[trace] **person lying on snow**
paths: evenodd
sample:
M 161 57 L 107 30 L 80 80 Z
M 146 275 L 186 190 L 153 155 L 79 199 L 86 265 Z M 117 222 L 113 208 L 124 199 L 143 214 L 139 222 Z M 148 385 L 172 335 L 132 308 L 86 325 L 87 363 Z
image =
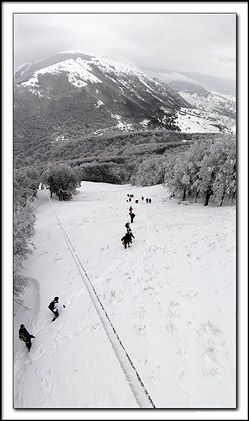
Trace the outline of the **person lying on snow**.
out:
M 26 345 L 26 346 L 30 352 L 30 350 L 32 345 L 31 340 L 31 338 L 35 338 L 35 336 L 31 335 L 27 330 L 24 325 L 25 324 L 21 324 L 20 326 L 19 333 L 19 339 L 27 344 Z
M 53 301 L 49 304 L 48 308 L 53 312 L 54 316 L 55 317 L 51 320 L 54 321 L 59 317 L 59 310 L 61 310 L 66 307 L 65 306 L 64 304 L 62 305 L 57 301 L 59 301 L 59 297 L 55 297 Z

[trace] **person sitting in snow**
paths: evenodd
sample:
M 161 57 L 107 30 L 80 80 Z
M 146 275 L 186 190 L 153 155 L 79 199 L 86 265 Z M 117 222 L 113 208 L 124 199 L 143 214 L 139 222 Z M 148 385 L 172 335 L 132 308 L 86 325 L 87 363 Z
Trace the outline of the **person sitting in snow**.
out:
M 48 308 L 53 312 L 54 316 L 55 317 L 51 320 L 54 321 L 59 317 L 59 310 L 61 310 L 66 307 L 65 306 L 63 303 L 63 305 L 59 304 L 59 297 L 55 297 L 53 301 L 49 304 Z
M 24 325 L 25 324 L 21 324 L 20 326 L 19 333 L 19 339 L 27 344 L 26 345 L 26 346 L 30 352 L 30 350 L 32 345 L 31 340 L 31 338 L 35 338 L 35 336 L 31 335 L 27 330 Z

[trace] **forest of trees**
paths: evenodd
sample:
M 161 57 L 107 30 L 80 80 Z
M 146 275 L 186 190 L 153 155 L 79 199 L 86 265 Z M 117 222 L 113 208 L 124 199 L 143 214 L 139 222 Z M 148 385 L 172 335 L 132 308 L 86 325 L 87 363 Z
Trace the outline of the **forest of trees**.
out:
M 143 186 L 164 183 L 170 188 L 172 196 L 181 196 L 182 200 L 189 198 L 196 200 L 200 199 L 207 206 L 211 197 L 221 206 L 226 197 L 232 201 L 236 198 L 236 140 L 235 136 L 227 135 L 222 137 L 197 141 L 186 151 L 172 150 L 160 157 L 155 155 L 142 161 L 136 172 L 131 178 L 131 183 Z
M 35 169 L 29 168 L 14 171 L 13 190 L 13 267 L 13 281 L 14 299 L 17 301 L 20 295 L 24 290 L 27 279 L 22 276 L 21 274 L 23 262 L 32 250 L 32 244 L 31 240 L 34 233 L 35 216 L 33 212 L 31 204 L 35 197 L 39 186 L 39 174 Z

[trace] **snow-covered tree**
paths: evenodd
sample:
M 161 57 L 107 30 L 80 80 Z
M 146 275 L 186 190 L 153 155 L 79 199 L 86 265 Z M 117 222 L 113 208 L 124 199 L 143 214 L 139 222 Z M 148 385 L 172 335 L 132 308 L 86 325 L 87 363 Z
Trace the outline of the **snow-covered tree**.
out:
M 159 157 L 155 155 L 146 159 L 142 161 L 138 168 L 136 172 L 131 178 L 130 182 L 137 185 L 146 186 L 164 183 L 165 169 L 165 157 Z
M 206 149 L 205 154 L 200 164 L 200 169 L 198 177 L 198 189 L 204 198 L 204 206 L 208 205 L 210 197 L 213 195 L 216 200 L 222 204 L 225 195 L 229 190 L 228 185 L 230 184 L 236 189 L 232 182 L 234 179 L 234 172 L 236 172 L 236 162 L 235 139 L 234 137 L 227 137 L 216 140 Z M 229 157 L 230 155 L 234 158 L 233 159 Z
M 14 293 L 14 297 L 18 298 L 25 288 L 26 282 L 25 278 L 20 274 L 22 267 L 22 262 L 26 259 L 28 254 L 31 253 L 32 247 L 31 239 L 34 232 L 34 227 L 35 217 L 29 204 L 28 203 L 14 213 L 13 238 L 13 251 Z
M 13 254 L 14 298 L 17 299 L 24 289 L 26 284 L 26 279 L 21 275 L 22 263 L 26 258 L 29 253 L 31 253 L 32 247 L 31 239 L 34 232 L 34 227 L 35 217 L 32 211 L 31 203 L 36 195 L 39 184 L 39 172 L 34 168 L 23 168 L 14 171 L 14 190 L 13 203 L 14 207 L 13 240 Z
M 77 187 L 80 185 L 80 178 L 79 171 L 77 171 L 65 164 L 59 164 L 55 166 L 51 165 L 41 174 L 41 179 L 43 183 L 49 186 L 51 197 L 54 192 L 59 196 L 59 200 L 65 200 L 70 199 L 75 192 Z

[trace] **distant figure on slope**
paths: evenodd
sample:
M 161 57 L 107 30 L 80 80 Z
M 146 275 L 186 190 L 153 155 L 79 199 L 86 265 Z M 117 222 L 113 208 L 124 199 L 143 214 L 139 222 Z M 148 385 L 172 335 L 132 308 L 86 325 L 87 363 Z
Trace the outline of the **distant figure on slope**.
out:
M 137 198 L 135 201 L 135 203 L 138 203 L 139 202 Z
M 131 206 L 130 205 L 129 212 L 132 212 L 133 211 L 133 207 Z
M 128 242 L 128 247 L 130 242 L 132 245 L 132 238 L 136 239 L 135 238 L 135 236 L 133 234 L 131 229 L 129 229 L 128 231 L 127 229 L 127 234 L 126 234 Z
M 141 198 L 142 202 L 144 199 L 143 195 Z
M 129 197 L 129 203 L 131 201 L 131 197 Z
M 19 339 L 27 344 L 26 345 L 26 346 L 30 352 L 30 350 L 32 345 L 31 340 L 31 338 L 35 338 L 35 336 L 31 335 L 27 330 L 24 325 L 25 324 L 21 324 L 20 326 L 19 333 Z
M 125 228 L 127 229 L 127 232 L 130 228 L 130 222 L 128 222 L 125 224 Z
M 132 224 L 135 216 L 135 214 L 133 212 L 128 213 L 130 214 L 131 222 Z
M 151 198 L 149 198 L 149 203 L 151 203 Z
M 146 198 L 146 203 L 148 203 L 148 198 Z
M 65 306 L 63 303 L 63 305 L 59 304 L 59 297 L 55 297 L 53 301 L 49 304 L 48 308 L 53 312 L 54 316 L 55 317 L 51 320 L 54 321 L 59 317 L 59 310 L 61 310 L 66 307 Z

